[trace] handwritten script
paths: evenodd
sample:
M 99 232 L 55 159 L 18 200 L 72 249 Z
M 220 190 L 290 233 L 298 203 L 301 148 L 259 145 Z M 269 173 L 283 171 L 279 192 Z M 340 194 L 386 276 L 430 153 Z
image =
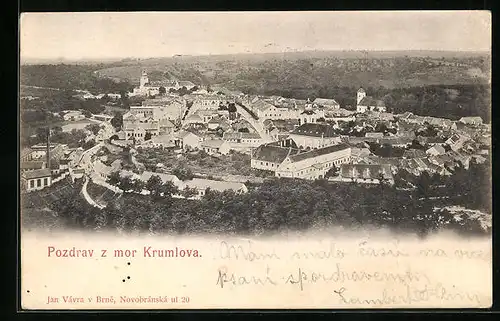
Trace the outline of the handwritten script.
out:
M 489 278 L 480 272 L 491 273 L 491 248 L 465 243 L 462 247 L 459 243 L 436 241 L 417 241 L 407 242 L 391 240 L 373 242 L 364 240 L 352 242 L 319 241 L 315 242 L 299 242 L 269 246 L 269 243 L 246 240 L 238 242 L 221 241 L 214 252 L 214 260 L 223 262 L 213 271 L 213 283 L 218 289 L 226 290 L 265 291 L 262 289 L 279 289 L 284 293 L 296 291 L 328 296 L 332 304 L 339 307 L 358 307 L 443 306 L 488 306 L 491 302 L 491 283 Z M 465 275 L 483 280 L 474 284 L 464 280 Z

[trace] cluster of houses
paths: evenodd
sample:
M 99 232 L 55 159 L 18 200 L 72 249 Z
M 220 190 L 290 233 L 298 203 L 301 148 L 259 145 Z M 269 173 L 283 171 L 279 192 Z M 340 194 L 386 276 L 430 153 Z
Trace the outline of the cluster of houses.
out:
M 61 144 L 51 144 L 48 141 L 46 145 L 42 144 L 32 146 L 21 150 L 20 161 L 21 190 L 29 192 L 43 189 L 50 186 L 54 183 L 70 175 L 73 179 L 83 177 L 84 171 L 78 166 L 83 152 L 82 148 L 69 149 L 67 145 Z
M 159 95 L 162 87 L 167 93 L 172 89 L 177 90 L 183 88 L 190 90 L 197 86 L 189 81 L 166 80 L 160 81 L 150 81 L 147 72 L 144 70 L 142 73 L 140 80 L 140 86 L 133 89 L 132 95 L 153 96 Z
M 373 183 L 387 182 L 394 183 L 394 174 L 399 170 L 404 169 L 416 175 L 426 172 L 448 175 L 457 163 L 467 168 L 472 160 L 481 163 L 488 159 L 491 140 L 489 125 L 483 125 L 481 117 L 465 117 L 457 121 L 441 118 L 420 116 L 409 113 L 396 115 L 388 112 L 384 101 L 371 97 L 361 87 L 356 94 L 356 110 L 342 109 L 336 100 L 331 98 L 318 98 L 311 100 L 290 99 L 277 96 L 254 96 L 231 92 L 223 88 L 209 91 L 201 89 L 182 96 L 169 93 L 170 89 L 186 88 L 190 90 L 196 87 L 192 82 L 174 81 L 150 82 L 147 73 L 143 71 L 138 88 L 131 94 L 149 97 L 139 106 L 131 106 L 129 111 L 123 115 L 123 128 L 117 133 L 106 132 L 105 139 L 114 136 L 115 145 L 132 145 L 176 150 L 180 153 L 190 150 L 201 150 L 212 155 L 226 155 L 232 150 L 250 154 L 252 168 L 268 171 L 279 177 L 310 179 L 327 178 L 331 181 Z M 62 171 L 78 174 L 78 152 L 65 150 L 62 156 L 55 150 L 34 146 L 28 156 L 23 156 L 21 169 L 24 184 L 28 190 L 36 190 L 51 185 L 56 174 Z M 197 197 L 202 197 L 207 187 L 216 190 L 232 189 L 239 192 L 246 192 L 245 184 L 197 179 L 181 182 L 174 175 L 146 172 L 141 175 L 123 172 L 119 160 L 107 165 L 97 160 L 92 169 L 104 182 L 114 170 L 145 181 L 152 175 L 158 175 L 164 181 L 170 181 L 181 190 L 188 186 L 197 189 Z M 374 144 L 405 150 L 401 157 L 378 157 L 369 148 Z M 63 115 L 66 120 L 79 120 L 83 115 L 76 110 Z M 112 116 L 94 115 L 99 120 L 109 122 Z M 431 126 L 436 135 L 422 135 Z M 248 115 L 240 114 L 240 107 L 248 111 Z M 412 145 L 419 143 L 419 148 Z

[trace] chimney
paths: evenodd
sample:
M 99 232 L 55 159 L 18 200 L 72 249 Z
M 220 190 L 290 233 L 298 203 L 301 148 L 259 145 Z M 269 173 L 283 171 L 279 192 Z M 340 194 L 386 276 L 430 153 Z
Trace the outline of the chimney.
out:
M 47 130 L 47 134 L 46 151 L 46 165 L 49 170 L 50 168 L 50 127 L 48 127 Z

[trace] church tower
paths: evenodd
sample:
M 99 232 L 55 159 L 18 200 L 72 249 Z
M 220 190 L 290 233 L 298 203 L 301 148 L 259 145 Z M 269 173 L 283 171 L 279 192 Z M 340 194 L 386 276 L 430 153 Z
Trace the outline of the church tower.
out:
M 365 89 L 361 88 L 357 91 L 357 105 L 359 105 L 359 104 L 366 95 Z
M 147 83 L 149 83 L 149 81 L 147 73 L 145 70 L 143 70 L 142 75 L 140 79 L 140 88 L 144 88 Z

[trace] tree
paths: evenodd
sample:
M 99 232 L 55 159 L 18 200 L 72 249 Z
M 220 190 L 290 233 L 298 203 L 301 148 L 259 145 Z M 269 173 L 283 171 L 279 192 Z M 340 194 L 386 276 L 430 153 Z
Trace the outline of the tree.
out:
M 238 132 L 246 133 L 249 133 L 249 129 L 245 127 L 241 128 L 240 129 L 239 127 Z
M 137 193 L 141 193 L 145 186 L 145 184 L 142 180 L 138 179 L 134 179 L 133 181 L 132 179 L 132 190 Z
M 97 135 L 100 130 L 100 126 L 97 124 L 90 124 L 86 126 L 85 129 L 90 131 L 95 135 Z
M 122 178 L 121 179 L 118 186 L 118 187 L 125 192 L 127 192 L 133 189 L 134 185 L 134 184 L 132 180 L 129 176 L 126 176 Z
M 146 132 L 144 139 L 146 141 L 151 139 L 152 135 L 150 132 Z
M 112 185 L 118 185 L 121 180 L 121 179 L 120 175 L 118 171 L 111 172 L 107 179 L 106 182 Z
M 182 196 L 186 198 L 191 198 L 197 195 L 198 193 L 196 189 L 197 188 L 190 188 L 188 185 L 182 192 Z
M 167 198 L 171 198 L 173 194 L 178 194 L 179 190 L 178 189 L 172 182 L 168 181 L 161 185 L 160 190 L 161 194 L 165 197 Z
M 114 117 L 110 121 L 112 125 L 116 130 L 120 130 L 122 128 L 123 124 L 123 115 L 120 113 L 115 113 Z
M 150 195 L 156 196 L 160 195 L 161 191 L 161 187 L 163 184 L 162 180 L 161 179 L 158 175 L 152 175 L 146 183 L 146 189 L 152 194 Z
M 183 181 L 188 180 L 193 178 L 193 174 L 190 169 L 183 167 L 178 167 L 172 170 L 172 175 L 174 175 L 178 177 L 179 179 Z
M 235 103 L 229 103 L 228 107 L 228 111 L 231 113 L 233 113 L 237 112 L 237 109 Z
M 329 169 L 325 174 L 325 178 L 337 176 L 339 171 L 339 168 L 336 167 L 334 163 L 332 167 L 332 168 Z
M 166 94 L 166 88 L 162 86 L 160 87 L 159 88 L 159 94 L 162 95 Z

